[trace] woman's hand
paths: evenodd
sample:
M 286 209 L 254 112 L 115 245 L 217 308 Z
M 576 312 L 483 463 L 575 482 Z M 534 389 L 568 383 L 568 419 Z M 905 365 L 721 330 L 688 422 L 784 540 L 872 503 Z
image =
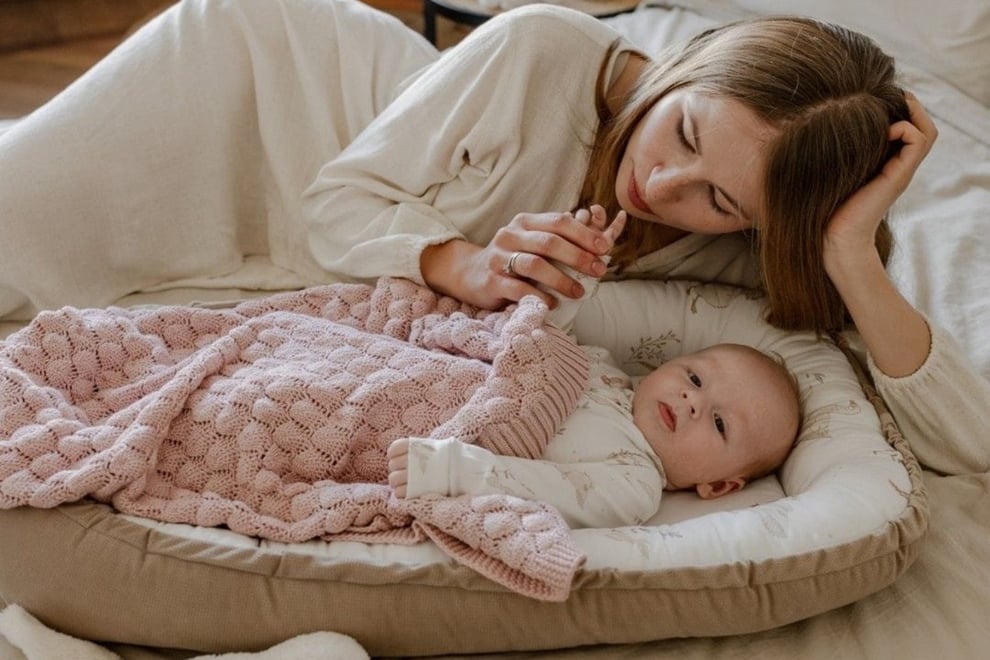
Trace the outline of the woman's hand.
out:
M 903 141 L 903 147 L 884 166 L 881 172 L 845 202 L 834 215 L 826 229 L 824 252 L 824 267 L 844 302 L 877 367 L 888 376 L 899 377 L 910 375 L 923 365 L 930 352 L 931 334 L 925 319 L 900 293 L 889 278 L 875 246 L 875 235 L 880 223 L 892 204 L 906 188 L 937 136 L 936 127 L 915 96 L 907 92 L 910 120 L 898 122 L 890 126 L 889 139 Z
M 916 97 L 910 91 L 905 93 L 911 121 L 900 121 L 890 126 L 888 136 L 891 141 L 900 140 L 903 144 L 899 152 L 889 159 L 877 176 L 849 198 L 837 211 L 826 228 L 824 247 L 824 261 L 826 269 L 833 278 L 843 269 L 875 254 L 875 237 L 877 229 L 893 204 L 908 186 L 915 172 L 930 150 L 938 134 L 937 128 Z
M 580 298 L 584 288 L 552 262 L 558 262 L 594 277 L 601 277 L 607 268 L 601 257 L 608 254 L 625 224 L 625 212 L 620 212 L 609 227 L 605 228 L 607 218 L 603 208 L 597 205 L 588 210 L 582 209 L 574 213 L 518 214 L 509 224 L 498 231 L 487 247 L 481 247 L 458 239 L 426 248 L 421 255 L 421 273 L 427 285 L 437 291 L 485 309 L 496 309 L 529 295 L 539 296 L 551 307 L 556 305 L 555 297 L 537 287 L 542 285 L 568 298 Z

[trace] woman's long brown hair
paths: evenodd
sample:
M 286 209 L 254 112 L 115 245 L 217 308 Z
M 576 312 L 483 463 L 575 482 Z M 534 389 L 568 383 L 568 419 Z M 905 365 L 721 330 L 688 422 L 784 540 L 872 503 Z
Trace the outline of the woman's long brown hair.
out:
M 845 306 L 824 269 L 822 257 L 825 228 L 841 204 L 879 172 L 884 163 L 901 146 L 888 140 L 889 125 L 909 116 L 903 90 L 896 84 L 894 61 L 865 36 L 838 26 L 800 17 L 770 17 L 738 22 L 704 32 L 676 51 L 664 53 L 647 67 L 623 109 L 613 117 L 601 97 L 598 103 L 600 122 L 579 204 L 599 203 L 613 216 L 619 210 L 614 187 L 624 149 L 636 125 L 665 94 L 688 85 L 696 92 L 739 100 L 777 131 L 777 137 L 768 144 L 766 182 L 754 229 L 754 248 L 769 306 L 768 321 L 781 328 L 827 332 L 843 328 L 849 321 Z M 620 270 L 644 255 L 662 246 L 655 223 L 631 219 L 612 259 Z M 885 219 L 877 232 L 876 245 L 885 264 L 892 248 L 892 237 Z

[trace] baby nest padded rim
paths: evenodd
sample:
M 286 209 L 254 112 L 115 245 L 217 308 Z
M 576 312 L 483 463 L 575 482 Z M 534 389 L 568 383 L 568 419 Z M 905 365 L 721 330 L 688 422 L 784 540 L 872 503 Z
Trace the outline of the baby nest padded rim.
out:
M 885 406 L 867 382 L 863 382 L 870 400 L 878 409 L 886 439 L 903 458 L 912 483 L 907 507 L 878 533 L 851 542 L 795 556 L 720 566 L 646 570 L 589 570 L 578 574 L 571 597 L 563 603 L 539 602 L 508 591 L 464 567 L 449 563 L 375 565 L 295 551 L 292 545 L 262 543 L 240 536 L 237 543 L 219 544 L 213 539 L 175 533 L 186 526 L 143 523 L 117 514 L 105 505 L 85 502 L 49 509 L 20 508 L 0 512 L 0 597 L 7 603 L 18 603 L 51 626 L 77 637 L 211 653 L 263 649 L 297 634 L 327 629 L 354 636 L 372 655 L 411 655 L 536 650 L 605 643 L 631 643 L 665 638 L 741 634 L 773 628 L 851 603 L 893 582 L 915 559 L 928 524 L 928 506 L 920 469 Z

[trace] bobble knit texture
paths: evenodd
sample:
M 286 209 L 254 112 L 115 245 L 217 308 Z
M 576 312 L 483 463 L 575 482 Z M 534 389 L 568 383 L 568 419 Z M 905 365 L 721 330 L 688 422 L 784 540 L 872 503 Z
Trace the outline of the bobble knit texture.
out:
M 546 600 L 563 600 L 583 559 L 558 513 L 546 505 L 508 496 L 396 499 L 387 485 L 386 449 L 393 439 L 408 436 L 447 438 L 476 443 L 497 453 L 536 458 L 574 407 L 587 382 L 588 365 L 581 351 L 562 333 L 545 323 L 547 308 L 534 296 L 503 312 L 482 312 L 405 280 L 383 279 L 377 286 L 337 284 L 246 302 L 229 311 L 176 307 L 137 311 L 64 309 L 40 314 L 29 326 L 3 341 L 0 357 L 0 507 L 51 507 L 89 497 L 112 504 L 118 511 L 162 521 L 227 527 L 245 534 L 289 543 L 318 538 L 409 543 L 430 538 L 457 560 L 519 593 Z

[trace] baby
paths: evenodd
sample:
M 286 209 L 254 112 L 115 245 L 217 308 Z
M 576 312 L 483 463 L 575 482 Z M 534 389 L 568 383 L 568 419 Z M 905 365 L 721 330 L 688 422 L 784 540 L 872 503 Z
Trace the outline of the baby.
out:
M 753 348 L 735 344 L 720 344 L 668 361 L 643 378 L 635 388 L 603 348 L 583 347 L 592 362 L 592 381 L 575 410 L 549 444 L 540 460 L 497 455 L 480 447 L 449 439 L 406 438 L 395 441 L 389 449 L 390 482 L 399 497 L 414 497 L 430 493 L 453 496 L 462 495 L 507 494 L 546 502 L 556 507 L 572 528 L 639 525 L 657 513 L 664 490 L 694 489 L 702 498 L 715 498 L 742 488 L 747 482 L 770 473 L 782 464 L 795 440 L 800 422 L 799 398 L 794 380 L 780 363 Z
M 742 488 L 747 482 L 770 473 L 783 463 L 796 437 L 800 422 L 799 393 L 794 379 L 781 363 L 751 347 L 735 344 L 720 344 L 668 361 L 640 380 L 636 387 L 604 348 L 583 346 L 591 365 L 591 382 L 575 410 L 552 440 L 540 460 L 497 455 L 480 447 L 449 439 L 406 438 L 395 441 L 388 450 L 390 481 L 398 497 L 415 497 L 430 493 L 452 496 L 506 494 L 545 502 L 555 506 L 572 528 L 635 525 L 644 523 L 658 511 L 663 490 L 693 489 L 703 498 L 715 498 Z M 566 327 L 580 301 L 568 301 L 559 305 L 551 319 Z

